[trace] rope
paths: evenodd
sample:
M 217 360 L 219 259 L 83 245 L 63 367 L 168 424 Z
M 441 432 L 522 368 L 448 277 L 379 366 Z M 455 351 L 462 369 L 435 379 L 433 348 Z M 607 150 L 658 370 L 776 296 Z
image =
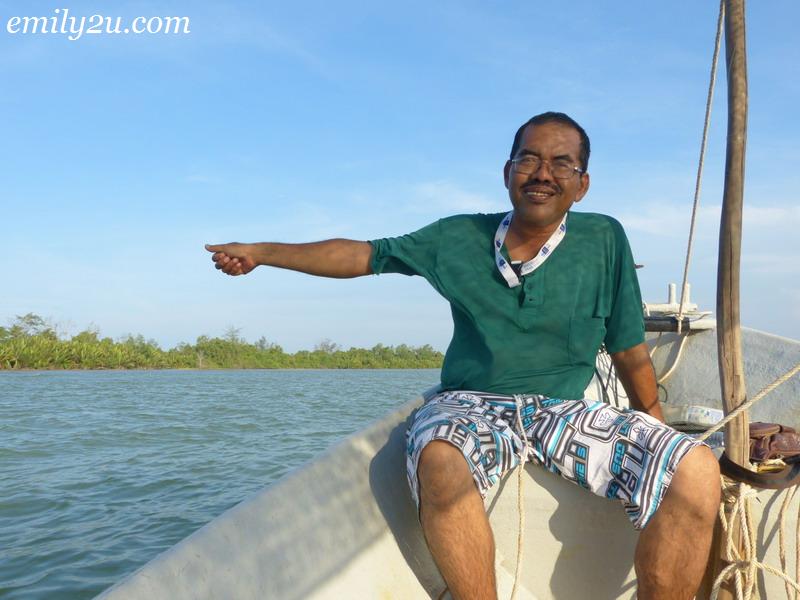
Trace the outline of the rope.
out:
M 779 540 L 780 544 L 780 557 L 781 569 L 785 572 L 787 571 L 785 535 L 786 519 L 786 514 L 790 503 L 798 489 L 797 486 L 787 489 L 781 509 L 780 518 Z M 798 527 L 795 544 L 797 561 L 800 562 L 800 521 L 798 521 Z M 796 599 L 797 595 L 793 594 L 788 583 L 785 583 L 786 592 L 788 600 Z M 800 577 L 800 568 L 796 568 L 795 572 L 796 576 Z
M 671 366 L 664 374 L 657 378 L 657 383 L 660 384 L 664 383 L 673 373 L 679 365 L 684 346 L 689 334 L 682 336 L 676 357 L 675 357 Z M 653 344 L 653 347 L 649 354 L 652 361 L 655 354 L 659 348 L 658 343 L 661 338 L 663 332 L 659 332 L 657 337 Z M 691 328 L 691 323 L 700 320 L 711 312 L 699 313 L 702 316 L 690 321 L 690 330 Z M 681 324 L 683 320 L 682 317 L 676 316 L 678 320 L 678 335 L 681 335 Z
M 721 0 L 720 5 L 710 79 L 706 105 L 704 124 L 696 181 L 692 214 L 681 291 L 681 297 L 678 315 L 678 334 L 682 332 L 682 322 L 685 306 L 685 299 L 689 267 L 696 221 L 697 211 L 699 204 L 703 167 L 707 143 L 715 81 L 723 28 L 724 8 L 724 0 Z
M 800 362 L 786 373 L 764 388 L 755 396 L 742 404 L 729 414 L 722 420 L 710 428 L 697 438 L 701 441 L 705 441 L 712 434 L 721 429 L 728 423 L 760 400 L 776 388 L 788 380 L 800 371 Z
M 796 578 L 800 581 L 800 505 L 798 505 L 798 513 L 796 523 L 795 540 L 796 544 L 795 547 L 795 570 Z M 795 593 L 795 600 L 797 600 L 798 595 Z
M 517 548 L 517 552 L 514 583 L 511 594 L 511 600 L 515 600 L 517 597 L 518 587 L 521 576 L 523 553 L 524 529 L 525 514 L 524 509 L 523 482 L 524 467 L 529 455 L 529 442 L 525 432 L 521 415 L 521 409 L 523 402 L 523 395 L 514 395 L 517 426 L 523 441 L 523 453 L 520 458 L 520 462 L 517 468 L 518 478 L 518 511 L 519 515 Z
M 756 534 L 750 499 L 756 497 L 756 490 L 742 482 L 726 486 L 726 478 L 722 477 L 724 499 L 720 506 L 720 520 L 726 536 L 725 559 L 731 563 L 719 573 L 712 588 L 710 599 L 716 600 L 722 583 L 733 576 L 738 600 L 750 600 L 757 584 L 757 570 L 763 570 L 783 579 L 788 600 L 797 600 L 800 589 L 800 585 L 787 574 L 785 533 L 786 515 L 789 505 L 797 490 L 796 486 L 789 489 L 782 505 L 780 513 L 779 549 L 781 570 L 759 561 L 755 558 Z M 697 439 L 703 441 L 796 374 L 800 371 L 800 362 L 783 375 L 764 388 L 751 399 L 742 404 Z M 800 579 L 800 511 L 799 509 L 795 541 L 796 562 L 795 567 L 796 576 Z M 743 550 L 741 554 L 734 543 L 734 526 L 738 515 L 743 541 Z M 729 522 L 725 515 L 725 503 L 734 504 Z
M 750 500 L 757 496 L 757 492 L 745 483 L 738 482 L 728 484 L 726 478 L 722 477 L 724 499 L 720 506 L 720 520 L 726 536 L 725 555 L 724 559 L 731 563 L 715 578 L 710 597 L 711 600 L 716 600 L 722 584 L 733 576 L 738 600 L 750 600 L 757 586 L 757 573 L 758 569 L 772 574 L 784 580 L 788 599 L 792 599 L 791 592 L 800 593 L 800 584 L 784 571 L 755 559 L 756 531 Z M 780 551 L 781 555 L 781 566 L 785 570 L 785 554 L 784 529 L 786 512 L 793 493 L 785 498 L 781 511 Z M 744 545 L 741 554 L 734 543 L 734 529 L 732 525 L 738 520 L 741 528 Z M 729 520 L 726 516 L 725 504 L 733 505 Z M 798 539 L 800 542 L 800 520 L 798 530 Z
M 612 404 L 612 397 L 614 407 L 620 408 L 620 392 L 618 386 L 619 381 L 611 358 L 604 346 L 602 346 L 596 357 L 595 376 L 598 382 L 602 396 L 602 401 L 610 405 Z M 604 381 L 603 377 L 603 369 L 607 374 Z
M 657 349 L 659 348 L 658 343 L 660 340 L 663 332 L 659 331 L 655 341 L 654 340 L 653 347 L 649 354 L 652 361 Z
M 687 335 L 682 336 L 679 346 L 677 354 L 670 369 L 659 378 L 658 377 L 657 383 L 662 384 L 671 376 L 676 369 L 678 367 L 685 343 L 689 336 Z M 679 329 L 680 329 L 680 324 L 678 325 Z

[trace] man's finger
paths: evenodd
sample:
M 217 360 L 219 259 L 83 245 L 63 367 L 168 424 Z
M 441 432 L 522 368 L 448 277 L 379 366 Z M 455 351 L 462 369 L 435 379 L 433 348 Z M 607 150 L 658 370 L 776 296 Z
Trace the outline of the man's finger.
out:
M 226 259 L 223 263 L 223 271 L 228 274 L 232 274 L 237 268 L 239 263 L 236 259 L 230 259 L 226 257 Z
M 210 244 L 205 244 L 205 249 L 208 251 L 213 252 L 217 252 L 222 251 L 222 250 L 225 245 L 223 244 L 212 245 Z

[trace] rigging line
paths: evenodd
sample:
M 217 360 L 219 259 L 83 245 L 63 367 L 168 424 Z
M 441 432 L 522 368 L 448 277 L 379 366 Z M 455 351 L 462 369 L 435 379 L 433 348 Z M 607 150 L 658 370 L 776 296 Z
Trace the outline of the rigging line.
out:
M 610 387 L 612 375 L 611 366 L 607 358 L 607 354 L 601 349 L 598 356 L 602 368 L 606 370 L 607 375 L 604 382 L 601 371 L 596 366 L 596 370 L 600 384 L 603 398 L 601 399 L 605 402 L 609 404 L 611 403 L 610 397 L 608 391 Z
M 658 347 L 658 343 L 660 340 L 662 335 L 662 331 L 659 331 L 655 341 L 654 342 L 652 350 L 650 351 L 650 355 L 651 361 L 655 354 L 659 346 Z
M 795 540 L 795 580 L 800 586 L 800 521 L 796 521 Z M 800 589 L 795 589 L 791 595 L 788 584 L 786 587 L 787 597 L 788 600 L 797 600 L 800 595 Z M 792 496 L 786 503 L 788 513 L 788 505 L 794 497 L 794 493 L 798 490 L 798 486 L 794 486 Z M 798 513 L 797 517 L 800 518 L 800 502 L 798 505 Z M 782 519 L 785 517 L 781 514 Z
M 520 458 L 520 462 L 517 468 L 518 478 L 518 493 L 517 497 L 518 509 L 518 530 L 516 563 L 514 581 L 511 594 L 511 600 L 516 600 L 518 592 L 522 569 L 525 517 L 523 488 L 524 482 L 523 478 L 525 463 L 529 460 L 530 452 L 529 441 L 525 430 L 521 412 L 524 407 L 524 395 L 514 395 L 516 418 L 517 426 L 521 435 L 523 444 L 522 454 Z M 537 410 L 539 407 L 539 399 L 535 400 Z
M 607 392 L 607 386 L 603 380 L 602 374 L 599 369 L 595 366 L 595 375 L 598 381 L 598 387 L 600 388 L 601 396 L 602 396 L 601 401 L 610 404 L 610 399 Z
M 620 409 L 619 390 L 619 379 L 615 373 L 613 382 L 614 390 L 615 406 Z M 625 397 L 628 398 L 626 390 L 625 392 Z M 630 405 L 630 399 L 629 402 Z
M 694 200 L 683 276 L 680 305 L 677 320 L 678 334 L 682 332 L 682 321 L 685 308 L 687 280 L 691 254 L 701 187 L 702 175 L 704 163 L 715 83 L 723 27 L 724 13 L 724 0 L 721 0 L 717 28 L 707 99 L 703 133 L 695 187 Z
M 685 343 L 689 336 L 688 334 L 682 336 L 678 347 L 678 351 L 671 368 L 657 379 L 657 384 L 662 384 L 671 376 L 678 366 L 680 362 Z
M 719 430 L 732 420 L 763 398 L 776 388 L 788 380 L 800 371 L 800 363 L 798 363 L 783 375 L 764 388 L 759 392 L 754 397 L 740 405 L 723 419 L 707 430 L 700 436 L 697 439 L 704 442 L 710 435 Z
M 788 573 L 786 554 L 785 532 L 788 508 L 794 496 L 798 489 L 798 486 L 793 486 L 787 489 L 781 509 L 780 514 L 779 545 L 779 555 L 781 570 Z M 796 595 L 794 595 L 788 583 L 785 582 L 785 588 L 788 600 L 796 599 Z M 800 546 L 796 545 L 796 557 L 800 560 Z M 800 577 L 796 571 L 796 577 Z

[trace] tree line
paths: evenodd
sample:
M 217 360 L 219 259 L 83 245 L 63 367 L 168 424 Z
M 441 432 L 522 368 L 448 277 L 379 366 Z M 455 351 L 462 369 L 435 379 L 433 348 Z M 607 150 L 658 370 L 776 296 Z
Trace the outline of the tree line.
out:
M 171 369 L 194 368 L 201 369 L 250 368 L 276 369 L 291 368 L 440 368 L 444 356 L 429 345 L 418 347 L 377 345 L 369 349 L 357 348 L 343 349 L 329 340 L 324 340 L 312 350 L 287 353 L 279 345 L 268 342 L 263 336 L 253 344 L 240 337 L 238 329 L 229 328 L 223 337 L 199 336 L 194 344 L 182 343 L 168 350 L 162 349 L 155 340 L 147 340 L 141 335 L 129 335 L 115 341 L 108 337 L 101 337 L 97 329 L 88 329 L 70 337 L 59 335 L 49 321 L 32 313 L 14 319 L 9 327 L 0 327 L 0 370 L 21 369 Z

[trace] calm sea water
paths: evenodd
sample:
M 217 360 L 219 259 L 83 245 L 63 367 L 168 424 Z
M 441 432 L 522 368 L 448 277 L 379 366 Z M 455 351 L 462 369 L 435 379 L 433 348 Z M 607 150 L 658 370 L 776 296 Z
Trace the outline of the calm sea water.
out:
M 385 370 L 227 371 L 110 371 L 0 373 L 0 599 L 90 598 L 241 500 L 327 449 L 335 442 L 409 400 L 438 381 L 437 370 Z

